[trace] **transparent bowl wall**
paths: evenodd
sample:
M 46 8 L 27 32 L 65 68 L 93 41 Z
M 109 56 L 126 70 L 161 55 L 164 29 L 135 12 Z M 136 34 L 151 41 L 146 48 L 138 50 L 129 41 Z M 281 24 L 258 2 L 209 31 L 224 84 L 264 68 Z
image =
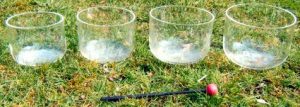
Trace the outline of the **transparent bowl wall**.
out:
M 132 51 L 134 46 L 135 20 L 135 14 L 130 10 L 125 9 L 117 7 L 102 6 L 100 7 L 93 7 L 82 10 L 78 12 L 77 17 L 77 31 L 79 38 L 79 49 L 83 57 L 87 58 L 89 60 L 94 61 L 98 63 L 103 63 L 116 62 L 121 61 L 125 59 L 130 55 Z
M 190 64 L 195 63 L 204 58 L 207 54 L 210 48 L 210 41 L 212 33 L 213 23 L 215 18 L 213 14 L 208 11 L 204 9 L 192 7 L 178 6 L 162 6 L 154 8 L 150 12 L 150 26 L 149 41 L 150 49 L 153 55 L 158 59 L 164 62 L 172 64 Z
M 9 39 L 9 49 L 12 56 L 16 62 L 22 65 L 35 66 L 39 65 L 44 64 L 52 63 L 62 58 L 66 50 L 66 40 L 64 34 L 64 18 L 61 14 L 52 12 L 27 12 L 25 13 L 17 14 L 10 17 L 6 20 L 6 25 L 8 29 L 7 31 L 7 35 Z
M 223 48 L 228 58 L 233 62 L 241 67 L 259 70 L 271 68 L 277 66 L 281 64 L 287 59 L 289 51 L 291 47 L 291 40 L 295 33 L 294 30 L 297 20 L 294 14 L 287 10 L 277 7 L 264 4 L 240 4 L 229 7 L 226 11 L 225 27 L 224 31 L 223 40 Z

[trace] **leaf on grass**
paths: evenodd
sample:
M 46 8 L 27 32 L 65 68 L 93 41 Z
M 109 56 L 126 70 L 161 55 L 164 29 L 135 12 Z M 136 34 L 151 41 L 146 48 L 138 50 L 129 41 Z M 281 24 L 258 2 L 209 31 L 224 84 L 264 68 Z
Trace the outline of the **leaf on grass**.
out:
M 257 102 L 263 104 L 270 104 L 267 102 L 263 99 L 257 99 Z
M 147 76 L 151 78 L 152 76 L 153 78 L 154 74 L 153 72 L 149 72 L 148 71 Z
M 109 81 L 120 81 L 126 79 L 126 78 L 123 74 L 113 71 L 111 72 L 110 73 L 107 78 Z
M 80 95 L 80 100 L 82 100 L 86 99 L 86 96 L 84 95 Z
M 114 81 L 115 80 L 114 77 L 108 77 L 109 82 L 110 81 Z
M 198 83 L 199 83 L 207 77 L 207 75 L 202 76 L 199 80 L 198 78 Z
M 114 69 L 114 64 L 104 64 L 103 67 L 104 73 L 109 73 L 113 71 L 114 71 L 113 67 Z
M 266 86 L 264 83 L 261 83 L 257 85 L 256 88 L 257 89 L 258 89 L 262 88 Z

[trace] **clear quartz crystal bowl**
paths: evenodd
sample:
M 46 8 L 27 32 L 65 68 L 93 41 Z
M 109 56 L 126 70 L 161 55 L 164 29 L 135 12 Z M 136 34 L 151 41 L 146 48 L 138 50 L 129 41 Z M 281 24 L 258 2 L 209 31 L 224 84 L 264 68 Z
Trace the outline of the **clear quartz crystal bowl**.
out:
M 297 19 L 295 15 L 289 11 L 279 7 L 263 4 L 252 3 L 254 4 L 240 4 L 234 5 L 230 7 L 226 10 L 225 17 L 226 15 L 225 23 L 225 27 L 223 37 L 223 48 L 226 55 L 231 61 L 238 65 L 242 67 L 251 69 L 260 70 L 272 68 L 281 64 L 287 59 L 289 51 L 291 47 L 291 40 L 295 33 L 294 29 L 297 21 Z
M 149 41 L 150 49 L 153 55 L 158 59 L 164 62 L 172 64 L 190 64 L 195 63 L 204 58 L 207 54 L 210 48 L 210 41 L 212 33 L 213 23 L 216 17 L 212 13 L 207 10 L 199 8 L 194 7 L 182 6 L 171 5 L 169 6 L 164 6 L 153 8 L 150 12 L 150 26 Z
M 66 50 L 66 40 L 64 34 L 64 18 L 61 14 L 53 12 L 25 12 L 27 13 L 22 13 L 14 15 L 8 18 L 5 22 L 8 29 L 6 35 L 8 37 L 9 47 L 10 52 L 13 58 L 18 64 L 30 66 L 35 66 L 39 65 L 52 63 L 62 58 Z
M 77 13 L 77 31 L 79 39 L 79 49 L 83 57 L 87 58 L 89 60 L 94 61 L 98 63 L 103 63 L 116 62 L 121 61 L 127 58 L 131 53 L 133 49 L 134 45 L 135 21 L 136 17 L 134 13 L 130 10 L 123 8 L 117 7 L 103 6 L 98 7 L 93 7 L 82 10 Z

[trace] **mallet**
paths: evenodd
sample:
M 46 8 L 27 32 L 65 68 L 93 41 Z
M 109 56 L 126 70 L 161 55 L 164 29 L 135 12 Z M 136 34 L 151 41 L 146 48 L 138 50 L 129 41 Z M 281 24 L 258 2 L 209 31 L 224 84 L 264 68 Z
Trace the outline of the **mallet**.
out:
M 207 85 L 206 89 L 194 90 L 179 91 L 175 92 L 170 92 L 156 93 L 140 94 L 133 95 L 117 96 L 113 96 L 103 97 L 99 100 L 104 101 L 109 101 L 113 102 L 121 100 L 127 98 L 139 99 L 144 98 L 149 98 L 165 96 L 174 95 L 184 94 L 199 93 L 206 93 L 210 95 L 211 96 L 213 96 L 217 94 L 218 92 L 217 85 L 215 84 L 211 84 Z

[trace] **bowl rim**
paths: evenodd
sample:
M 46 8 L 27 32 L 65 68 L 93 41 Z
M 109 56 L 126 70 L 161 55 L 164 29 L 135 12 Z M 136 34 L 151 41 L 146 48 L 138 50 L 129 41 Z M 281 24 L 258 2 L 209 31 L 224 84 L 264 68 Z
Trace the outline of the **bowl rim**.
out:
M 59 13 L 54 12 L 40 11 L 38 12 L 25 12 L 17 14 L 11 16 L 5 20 L 5 24 L 9 27 L 17 29 L 38 29 L 51 27 L 59 24 L 64 22 L 65 19 L 64 16 Z M 54 23 L 48 25 L 36 26 L 17 26 L 9 23 L 10 20 L 19 16 L 27 15 L 30 14 L 53 14 L 57 16 L 59 16 L 60 19 Z
M 297 18 L 295 14 L 294 14 L 290 11 L 286 9 L 284 9 L 280 7 L 266 4 L 262 3 L 240 3 L 242 4 L 237 4 L 233 5 L 226 9 L 225 14 L 226 17 L 230 20 L 240 25 L 241 25 L 253 28 L 266 29 L 281 29 L 288 28 L 294 25 L 296 25 L 297 22 Z M 230 15 L 229 14 L 230 12 L 229 11 L 233 8 L 242 6 L 246 6 L 244 5 L 257 5 L 264 6 L 272 8 L 278 9 L 285 12 L 289 14 L 293 17 L 293 22 L 284 26 L 276 27 L 263 27 L 247 24 L 243 22 L 237 20 Z

